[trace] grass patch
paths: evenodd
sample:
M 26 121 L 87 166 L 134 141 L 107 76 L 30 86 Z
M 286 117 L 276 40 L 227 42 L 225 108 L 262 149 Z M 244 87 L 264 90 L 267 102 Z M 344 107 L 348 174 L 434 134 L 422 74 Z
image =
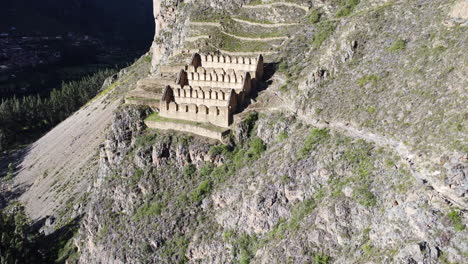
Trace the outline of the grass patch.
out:
M 387 48 L 387 51 L 392 52 L 398 52 L 403 50 L 406 49 L 406 41 L 402 39 L 399 39 L 394 42 L 393 42 L 391 46 Z
M 293 31 L 292 26 L 285 26 L 277 28 L 267 28 L 259 26 L 254 26 L 250 25 L 248 26 L 242 25 L 243 23 L 235 21 L 231 19 L 227 19 L 223 21 L 223 23 L 229 33 L 237 36 L 251 38 L 263 38 L 280 37 L 284 37 Z
M 319 254 L 314 255 L 314 262 L 312 263 L 317 264 L 328 264 L 330 259 L 330 257 L 322 253 L 317 253 Z
M 201 202 L 204 199 L 205 195 L 211 192 L 213 186 L 210 180 L 203 180 L 198 186 L 191 194 L 190 197 L 192 202 L 197 204 Z
M 319 48 L 323 43 L 326 40 L 333 34 L 336 28 L 336 23 L 332 21 L 326 21 L 317 24 L 317 31 L 313 36 L 311 45 L 316 48 Z
M 184 177 L 189 179 L 193 177 L 195 174 L 197 170 L 196 166 L 192 164 L 189 164 L 183 167 L 183 169 L 182 174 L 183 172 Z
M 185 255 L 190 241 L 183 235 L 178 233 L 175 235 L 170 239 L 166 241 L 165 242 L 161 250 L 161 255 L 164 259 L 171 260 L 172 260 L 171 263 L 176 263 L 181 264 L 189 262 Z
M 456 231 L 463 231 L 465 228 L 464 224 L 462 222 L 461 216 L 459 211 L 454 209 L 447 214 L 448 219 L 449 219 L 453 226 Z
M 349 15 L 353 12 L 355 8 L 360 2 L 360 0 L 339 0 L 339 5 L 341 6 L 337 12 L 336 15 L 337 18 L 345 17 Z
M 374 86 L 378 85 L 377 84 L 377 82 L 381 79 L 376 75 L 367 75 L 365 76 L 364 76 L 359 79 L 358 80 L 357 84 L 362 87 L 370 83 Z
M 228 15 L 216 12 L 214 10 L 208 9 L 206 10 L 201 10 L 197 13 L 192 16 L 192 21 L 195 22 L 218 22 L 228 17 Z
M 289 137 L 288 133 L 285 131 L 283 131 L 279 133 L 278 137 L 278 141 L 281 141 L 279 142 L 283 141 Z
M 270 42 L 258 41 L 248 41 L 240 40 L 236 38 L 229 36 L 225 34 L 222 33 L 217 36 L 219 41 L 218 45 L 219 47 L 228 51 L 237 52 L 253 52 L 264 51 L 269 50 L 272 46 L 268 43 Z
M 250 147 L 247 153 L 249 157 L 251 157 L 255 159 L 258 159 L 263 152 L 265 152 L 266 148 L 266 146 L 263 141 L 259 138 L 255 138 L 250 141 Z
M 325 140 L 329 138 L 329 130 L 327 129 L 319 129 L 315 128 L 310 131 L 305 140 L 304 143 L 303 147 L 300 149 L 299 154 L 299 158 L 302 159 L 306 158 L 312 150 L 316 149 L 315 148 L 320 142 Z
M 319 9 L 315 9 L 311 11 L 311 12 L 307 17 L 308 21 L 313 24 L 320 22 L 322 15 L 322 13 Z
M 367 186 L 363 187 L 361 187 L 354 190 L 353 193 L 353 198 L 357 200 L 358 203 L 366 207 L 371 207 L 376 205 L 377 201 L 375 195 L 371 192 L 369 190 Z
M 152 56 L 150 55 L 148 55 L 143 58 L 144 62 L 151 63 L 152 61 Z
M 135 221 L 140 221 L 146 218 L 150 218 L 161 214 L 164 208 L 164 204 L 161 203 L 157 201 L 152 201 L 154 202 L 144 204 L 138 208 L 134 216 Z

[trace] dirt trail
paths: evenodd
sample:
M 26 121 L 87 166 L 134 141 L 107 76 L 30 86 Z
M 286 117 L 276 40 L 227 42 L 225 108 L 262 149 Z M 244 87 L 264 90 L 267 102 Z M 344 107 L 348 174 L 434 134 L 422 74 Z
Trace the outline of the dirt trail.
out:
M 266 90 L 262 92 L 264 97 L 276 97 L 277 103 L 275 107 L 259 107 L 254 104 L 247 108 L 245 112 L 252 111 L 265 112 L 286 111 L 291 113 L 303 122 L 318 128 L 326 128 L 340 132 L 350 137 L 357 139 L 362 139 L 366 141 L 374 143 L 377 147 L 383 147 L 392 149 L 409 167 L 414 177 L 421 182 L 424 182 L 435 190 L 434 194 L 461 207 L 466 207 L 466 201 L 453 194 L 448 186 L 433 181 L 438 173 L 437 171 L 433 172 L 425 165 L 426 161 L 413 152 L 402 142 L 392 137 L 372 132 L 362 128 L 358 128 L 347 122 L 333 121 L 326 121 L 318 119 L 315 117 L 303 114 L 292 108 L 275 92 Z
M 242 8 L 251 9 L 262 8 L 266 8 L 278 6 L 286 6 L 299 8 L 304 10 L 307 11 L 310 9 L 308 6 L 299 5 L 299 4 L 287 2 L 275 2 L 266 4 L 250 5 L 243 5 Z
M 233 17 L 232 16 L 232 20 L 237 21 L 235 22 L 244 23 L 253 26 L 258 26 L 270 28 L 275 28 L 289 26 L 295 26 L 300 24 L 298 23 L 276 23 L 272 24 L 258 23 L 245 20 Z
M 272 37 L 259 38 L 247 37 L 238 36 L 221 30 L 222 33 L 229 36 L 240 40 L 253 41 L 263 41 L 267 42 L 277 40 L 286 40 L 290 38 L 286 36 Z

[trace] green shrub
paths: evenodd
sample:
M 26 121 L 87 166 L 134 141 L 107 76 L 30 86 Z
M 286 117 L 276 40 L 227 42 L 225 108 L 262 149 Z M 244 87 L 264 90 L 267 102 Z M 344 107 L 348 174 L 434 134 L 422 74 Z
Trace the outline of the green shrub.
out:
M 192 164 L 189 164 L 183 167 L 183 174 L 185 178 L 192 178 L 192 177 L 196 172 L 196 166 Z
M 266 146 L 262 140 L 263 139 L 257 138 L 255 138 L 251 140 L 249 145 L 250 147 L 248 153 L 249 157 L 259 158 L 262 153 L 266 150 Z
M 13 163 L 9 163 L 8 166 L 8 168 L 6 176 L 5 175 L 5 180 L 9 180 L 13 178 L 14 177 L 15 165 Z
M 212 184 L 210 180 L 204 180 L 204 181 L 200 183 L 198 187 L 191 193 L 191 198 L 192 202 L 197 203 L 199 203 L 204 199 L 205 195 L 212 191 Z
M 370 175 L 374 169 L 374 161 L 371 156 L 374 145 L 367 142 L 363 140 L 359 140 L 350 147 L 348 147 L 342 157 L 353 167 L 353 172 L 362 179 L 363 179 Z
M 211 148 L 209 152 L 212 156 L 217 156 L 222 154 L 225 155 L 228 151 L 229 153 L 229 147 L 226 145 L 216 145 Z
M 281 86 L 280 86 L 279 90 L 284 93 L 286 93 L 288 89 L 288 84 L 286 84 L 288 83 L 284 84 Z
M 205 177 L 209 176 L 213 171 L 215 167 L 213 163 L 209 162 L 208 162 L 201 168 L 200 169 L 200 176 Z
M 150 55 L 148 55 L 144 57 L 144 61 L 148 63 L 151 63 L 152 59 L 152 56 Z
M 250 135 L 250 133 L 254 127 L 256 122 L 258 119 L 258 113 L 256 112 L 251 112 L 245 119 L 243 122 L 247 127 Z
M 307 17 L 310 23 L 314 24 L 320 22 L 320 21 L 322 14 L 319 9 L 315 9 L 307 16 L 309 17 Z
M 314 264 L 328 264 L 329 260 L 329 256 L 326 255 L 322 253 L 319 253 L 314 256 Z
M 315 48 L 319 48 L 325 40 L 329 38 L 332 35 L 336 28 L 336 23 L 331 21 L 326 21 L 317 24 L 317 31 L 313 36 L 312 40 L 312 44 Z
M 462 222 L 461 215 L 460 217 L 460 212 L 457 210 L 451 210 L 448 214 L 447 216 L 451 222 L 456 231 L 463 231 L 465 228 L 464 224 Z
M 340 4 L 341 8 L 337 11 L 336 16 L 337 17 L 344 17 L 350 15 L 353 11 L 355 7 L 359 4 L 360 0 L 340 0 Z
M 187 257 L 185 256 L 187 251 L 190 240 L 183 235 L 178 233 L 177 233 L 170 239 L 166 241 L 165 242 L 160 252 L 161 252 L 161 256 L 167 260 L 169 260 L 165 263 L 177 263 L 181 264 L 183 263 L 187 263 L 188 261 Z
M 377 86 L 376 85 L 380 78 L 376 75 L 367 75 L 365 76 L 364 76 L 359 79 L 358 80 L 358 85 L 362 87 L 369 83 L 372 83 L 373 86 Z
M 329 130 L 327 129 L 319 129 L 315 128 L 310 131 L 305 140 L 304 143 L 303 147 L 300 149 L 299 154 L 299 158 L 304 158 L 308 156 L 311 151 L 315 148 L 317 144 L 329 138 Z
M 233 247 L 232 251 L 233 251 L 234 256 L 239 258 L 239 263 L 242 264 L 248 264 L 254 256 L 257 249 L 259 243 L 258 238 L 254 235 L 250 235 L 246 233 L 241 234 L 237 239 L 233 240 L 234 235 L 235 234 L 231 233 L 229 235 L 229 239 Z
M 372 114 L 376 112 L 376 108 L 373 106 L 371 106 L 367 108 L 367 112 L 370 114 Z
M 142 220 L 144 218 L 148 218 L 160 215 L 164 209 L 164 205 L 161 203 L 157 201 L 152 201 L 154 202 L 144 204 L 138 208 L 134 216 L 134 220 L 138 221 Z
M 279 133 L 278 137 L 278 141 L 283 141 L 289 137 L 288 133 L 285 131 L 283 131 Z
M 402 39 L 399 39 L 394 42 L 393 43 L 390 47 L 387 48 L 387 51 L 393 52 L 397 52 L 406 49 L 406 41 Z
M 277 68 L 277 71 L 280 72 L 284 73 L 287 72 L 288 68 L 288 66 L 287 62 L 284 61 L 280 63 Z
M 377 202 L 375 195 L 371 192 L 369 191 L 367 186 L 359 188 L 358 188 L 353 191 L 353 198 L 355 198 L 359 204 L 364 205 L 362 206 L 368 207 L 375 206 Z

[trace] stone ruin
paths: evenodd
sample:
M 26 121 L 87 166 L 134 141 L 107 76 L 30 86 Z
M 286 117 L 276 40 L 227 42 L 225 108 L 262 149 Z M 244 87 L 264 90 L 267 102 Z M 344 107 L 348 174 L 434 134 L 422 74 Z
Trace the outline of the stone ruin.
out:
M 151 128 L 167 130 L 175 130 L 192 133 L 221 140 L 229 131 L 229 127 L 233 121 L 233 115 L 241 110 L 241 106 L 245 106 L 251 95 L 255 90 L 263 76 L 263 56 L 249 57 L 192 53 L 187 65 L 160 65 L 158 74 L 138 81 L 136 89 L 128 93 L 126 97 L 126 103 L 147 105 L 159 111 L 159 120 L 145 120 L 146 125 Z
M 160 103 L 160 116 L 170 118 L 179 119 L 203 123 L 209 123 L 221 127 L 227 128 L 231 125 L 233 118 L 233 114 L 238 110 L 239 106 L 243 105 L 249 97 L 252 92 L 253 86 L 253 79 L 260 80 L 263 75 L 263 58 L 261 55 L 256 58 L 244 57 L 236 57 L 210 54 L 202 55 L 195 53 L 192 57 L 191 64 L 180 70 L 176 83 L 180 87 L 173 87 L 169 85 L 164 89 Z

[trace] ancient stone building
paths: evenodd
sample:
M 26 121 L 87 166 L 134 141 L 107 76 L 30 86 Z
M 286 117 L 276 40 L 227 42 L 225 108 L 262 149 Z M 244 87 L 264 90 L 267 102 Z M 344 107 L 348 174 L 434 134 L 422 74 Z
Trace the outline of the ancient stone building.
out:
M 253 78 L 259 80 L 263 75 L 263 58 L 261 55 L 256 58 L 242 57 L 235 57 L 219 55 L 202 55 L 195 53 L 192 58 L 191 64 L 187 66 L 179 72 L 176 82 L 176 86 L 167 85 L 163 92 L 160 104 L 160 116 L 165 117 L 203 123 L 209 123 L 217 126 L 226 128 L 231 125 L 233 118 L 233 114 L 237 111 L 239 106 L 245 103 L 251 94 L 254 87 L 253 82 Z

